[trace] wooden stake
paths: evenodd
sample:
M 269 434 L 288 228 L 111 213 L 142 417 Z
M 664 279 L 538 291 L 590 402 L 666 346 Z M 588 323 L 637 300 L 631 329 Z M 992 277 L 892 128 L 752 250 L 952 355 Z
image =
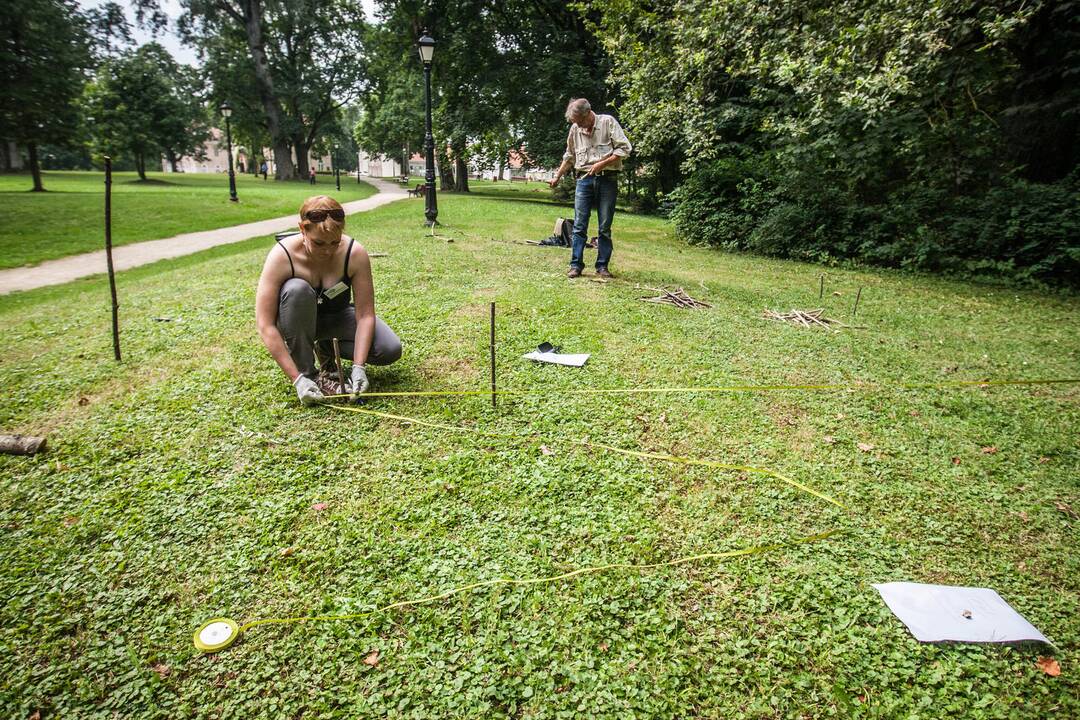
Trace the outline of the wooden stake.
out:
M 118 321 L 118 303 L 112 254 L 111 229 L 111 158 L 107 156 L 104 158 L 105 172 L 105 240 L 107 264 L 112 303 L 112 326 L 114 357 L 117 362 L 121 361 Z
M 852 317 L 855 317 L 857 310 L 858 305 L 861 297 L 862 285 L 858 289 L 857 296 L 854 304 L 852 313 Z
M 347 394 L 347 388 L 345 384 L 343 373 L 343 368 L 340 351 L 339 341 L 337 337 L 332 338 L 332 343 L 338 375 L 340 385 L 342 394 Z
M 491 382 L 491 398 L 493 409 L 497 407 L 496 384 L 495 347 L 495 302 L 490 302 L 490 360 Z
M 819 302 L 823 298 L 824 280 L 825 275 L 821 273 L 819 280 L 820 280 L 819 287 Z

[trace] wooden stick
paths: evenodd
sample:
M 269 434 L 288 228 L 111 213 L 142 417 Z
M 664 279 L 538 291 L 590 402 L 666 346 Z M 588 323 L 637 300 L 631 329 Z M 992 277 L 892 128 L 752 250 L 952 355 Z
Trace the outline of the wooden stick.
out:
M 821 273 L 820 277 L 819 292 L 819 302 L 823 297 L 824 283 L 824 279 L 825 275 Z
M 490 302 L 490 359 L 491 381 L 491 398 L 493 410 L 497 406 L 496 383 L 495 348 L 495 301 Z
M 339 381 L 341 388 L 341 394 L 347 394 L 347 387 L 344 380 L 342 361 L 340 351 L 339 339 L 335 336 L 332 340 L 333 348 Z
M 104 158 L 105 174 L 105 203 L 104 207 L 105 221 L 105 240 L 107 264 L 112 303 L 112 328 L 114 357 L 117 362 L 121 361 L 118 321 L 118 303 L 112 254 L 111 227 L 111 191 L 112 177 L 111 158 L 107 156 Z
M 860 298 L 861 298 L 862 286 L 858 288 L 857 296 L 853 308 L 852 313 L 852 317 L 854 317 L 856 313 Z
M 46 438 L 42 437 L 20 435 L 0 435 L 0 453 L 19 455 L 33 455 L 46 449 Z

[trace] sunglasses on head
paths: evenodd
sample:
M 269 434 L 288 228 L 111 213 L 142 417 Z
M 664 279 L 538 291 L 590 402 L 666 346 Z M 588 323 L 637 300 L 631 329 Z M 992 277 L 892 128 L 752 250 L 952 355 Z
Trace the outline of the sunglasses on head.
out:
M 345 218 L 345 213 L 343 209 L 313 209 L 304 213 L 303 217 L 307 220 L 314 223 L 320 223 L 326 220 L 328 217 L 338 222 L 344 222 Z

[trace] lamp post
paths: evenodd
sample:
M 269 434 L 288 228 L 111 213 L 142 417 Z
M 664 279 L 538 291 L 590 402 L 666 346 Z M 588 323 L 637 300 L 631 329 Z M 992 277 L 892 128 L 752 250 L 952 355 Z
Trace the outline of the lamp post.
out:
M 232 154 L 231 137 L 231 130 L 230 119 L 232 112 L 231 106 L 226 102 L 221 105 L 220 110 L 226 121 L 228 160 L 228 168 L 230 192 L 230 202 L 238 202 L 236 188 Z
M 424 67 L 425 87 L 426 121 L 425 148 L 425 181 L 426 185 L 425 198 L 425 216 L 429 224 L 435 226 L 438 212 L 436 199 L 434 157 L 434 141 L 432 133 L 431 84 L 431 66 L 434 50 L 435 42 L 425 29 L 418 41 L 420 56 Z
M 337 145 L 332 146 L 331 163 L 334 172 L 336 184 L 336 189 L 339 193 L 341 189 L 340 182 L 340 169 L 336 157 Z
M 407 182 L 409 177 L 408 158 L 408 153 L 407 146 L 403 146 L 402 151 L 403 164 L 402 165 L 402 176 Z

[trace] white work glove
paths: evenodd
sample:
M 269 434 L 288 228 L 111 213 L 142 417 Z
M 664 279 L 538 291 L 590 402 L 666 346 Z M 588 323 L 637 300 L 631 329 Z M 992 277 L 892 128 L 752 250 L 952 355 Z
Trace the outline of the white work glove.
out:
M 349 385 L 349 389 L 353 396 L 355 401 L 358 395 L 364 393 L 369 389 L 370 383 L 363 365 L 359 364 L 353 364 L 351 369 Z
M 298 397 L 303 404 L 308 406 L 313 405 L 323 400 L 324 396 L 314 381 L 301 373 L 297 377 L 293 384 L 296 389 Z

